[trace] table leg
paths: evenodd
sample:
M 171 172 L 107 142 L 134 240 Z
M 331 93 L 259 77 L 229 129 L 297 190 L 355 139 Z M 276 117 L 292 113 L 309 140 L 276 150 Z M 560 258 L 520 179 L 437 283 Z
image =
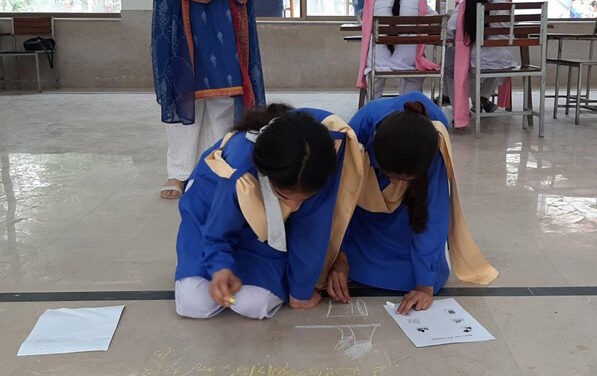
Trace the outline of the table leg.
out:
M 572 67 L 570 66 L 568 66 L 568 73 L 567 88 L 567 92 L 565 108 L 565 115 L 568 115 L 569 113 L 570 100 L 571 88 L 572 71 Z
M 523 111 L 527 111 L 528 109 L 528 103 L 529 99 L 528 95 L 527 86 L 530 81 L 530 77 L 526 76 L 523 76 Z M 528 121 L 529 117 L 525 114 L 522 119 L 522 129 L 527 129 Z
M 575 116 L 575 124 L 579 126 L 580 118 L 581 95 L 582 87 L 582 68 L 583 68 L 582 64 L 579 64 L 578 68 L 577 79 L 576 107 Z
M 586 89 L 586 91 L 585 103 L 588 107 L 590 104 L 591 77 L 592 69 L 592 65 L 588 65 Z M 594 40 L 590 41 L 589 60 L 593 60 L 594 44 Z
M 559 100 L 559 61 L 561 58 L 563 42 L 561 38 L 558 42 L 557 63 L 556 61 L 555 83 L 554 103 L 553 116 L 554 119 L 557 119 L 557 115 Z

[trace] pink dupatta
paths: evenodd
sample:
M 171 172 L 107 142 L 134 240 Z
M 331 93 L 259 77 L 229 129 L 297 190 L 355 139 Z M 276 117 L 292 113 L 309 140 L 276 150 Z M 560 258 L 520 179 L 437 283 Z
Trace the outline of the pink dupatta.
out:
M 360 62 L 357 84 L 357 88 L 367 88 L 367 83 L 365 73 L 372 32 L 375 0 L 365 0 L 362 19 L 362 38 Z M 440 66 L 425 58 L 425 44 L 417 44 L 415 63 L 416 70 L 439 70 Z M 419 16 L 427 16 L 427 4 L 425 0 L 419 0 Z
M 464 19 L 466 0 L 460 0 L 457 4 L 462 3 L 458 16 L 455 39 L 454 79 L 454 101 L 453 105 L 454 115 L 454 126 L 457 128 L 469 126 L 469 86 L 468 82 L 470 65 L 471 46 L 466 44 L 464 29 Z M 508 78 L 498 89 L 498 106 L 506 108 L 511 106 L 511 78 Z

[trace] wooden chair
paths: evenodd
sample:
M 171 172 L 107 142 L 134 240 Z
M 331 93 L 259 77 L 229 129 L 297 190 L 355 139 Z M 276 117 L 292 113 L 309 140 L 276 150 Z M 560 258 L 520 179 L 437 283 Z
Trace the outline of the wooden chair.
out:
M 368 87 L 367 96 L 369 101 L 373 100 L 376 78 L 394 79 L 399 78 L 430 78 L 439 80 L 439 92 L 441 93 L 443 89 L 445 51 L 446 47 L 447 15 L 429 16 L 373 17 L 372 55 L 371 71 L 368 75 Z M 421 44 L 438 46 L 441 47 L 440 59 L 436 63 L 440 66 L 440 70 L 436 71 L 408 70 L 403 70 L 387 72 L 380 72 L 376 70 L 376 58 L 375 53 L 377 44 L 392 45 L 416 45 Z M 440 96 L 440 108 L 441 106 L 441 94 Z
M 24 36 L 32 37 L 39 36 L 49 36 L 54 38 L 54 19 L 51 17 L 16 17 L 12 19 L 12 30 L 11 35 L 13 39 L 13 50 L 0 50 L 0 59 L 10 56 L 20 57 L 25 56 L 29 56 L 35 59 L 37 85 L 39 93 L 42 91 L 39 56 L 46 55 L 46 51 L 28 51 L 17 48 L 17 36 Z M 58 74 L 54 58 L 55 54 L 55 49 L 53 49 L 48 56 L 50 67 L 55 71 L 55 80 L 58 85 Z
M 526 129 L 533 116 L 537 116 L 539 120 L 539 137 L 543 138 L 544 132 L 546 56 L 547 50 L 546 38 L 547 34 L 547 2 L 539 2 L 515 3 L 477 3 L 477 26 L 476 30 L 477 40 L 475 44 L 476 52 L 475 83 L 475 137 L 480 138 L 480 117 L 513 116 L 523 116 L 522 129 Z M 481 114 L 480 86 L 482 78 L 506 78 L 509 77 L 523 77 L 523 110 L 487 113 Z M 515 46 L 523 47 L 538 46 L 542 49 L 539 66 L 524 64 L 519 68 L 509 69 L 481 69 L 481 47 L 508 47 Z M 540 111 L 533 111 L 528 88 L 533 77 L 537 77 L 541 79 L 540 94 Z M 536 11 L 532 14 L 516 14 L 517 10 Z M 491 24 L 496 22 L 505 23 L 506 27 L 492 27 Z M 506 11 L 509 13 L 497 15 L 494 11 Z M 492 39 L 501 35 L 504 39 Z

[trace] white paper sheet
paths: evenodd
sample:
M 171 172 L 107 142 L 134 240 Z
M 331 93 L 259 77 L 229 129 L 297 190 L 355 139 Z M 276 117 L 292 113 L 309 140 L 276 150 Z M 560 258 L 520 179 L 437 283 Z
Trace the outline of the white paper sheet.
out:
M 42 314 L 28 337 L 23 343 L 16 356 L 55 354 L 92 351 L 104 351 L 108 349 L 125 305 L 105 307 L 68 309 L 69 308 L 49 309 Z
M 417 347 L 421 347 L 454 343 L 487 341 L 495 339 L 484 327 L 459 305 L 455 299 L 451 298 L 447 299 L 435 300 L 429 309 L 422 311 L 411 310 L 408 315 L 401 315 L 395 312 L 399 305 L 387 302 L 384 308 L 396 322 L 413 343 Z

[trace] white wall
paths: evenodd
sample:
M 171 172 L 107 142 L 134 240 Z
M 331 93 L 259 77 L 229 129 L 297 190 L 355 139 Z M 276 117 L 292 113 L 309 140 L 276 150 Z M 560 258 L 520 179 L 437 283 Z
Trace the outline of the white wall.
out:
M 133 10 L 152 10 L 152 4 L 153 6 L 152 0 L 122 0 L 122 10 L 128 11 Z

